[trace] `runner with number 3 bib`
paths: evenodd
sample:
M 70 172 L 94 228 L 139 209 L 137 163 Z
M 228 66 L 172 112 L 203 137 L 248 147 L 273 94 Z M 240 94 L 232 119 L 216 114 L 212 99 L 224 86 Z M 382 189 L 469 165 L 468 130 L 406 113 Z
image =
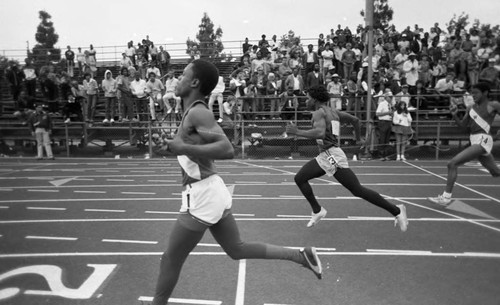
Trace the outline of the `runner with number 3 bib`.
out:
M 360 142 L 360 122 L 357 117 L 330 107 L 327 104 L 330 98 L 325 86 L 314 86 L 309 89 L 307 105 L 309 109 L 314 109 L 312 116 L 312 129 L 306 130 L 299 130 L 295 124 L 286 125 L 286 133 L 312 139 L 316 139 L 320 152 L 318 156 L 304 165 L 294 177 L 296 184 L 311 206 L 313 211 L 307 227 L 311 227 L 317 224 L 327 213 L 326 209 L 320 206 L 308 181 L 325 175 L 334 177 L 355 196 L 363 199 L 391 213 L 395 218 L 395 223 L 403 232 L 407 230 L 408 223 L 405 205 L 395 205 L 389 202 L 376 192 L 361 185 L 357 177 L 349 167 L 345 153 L 339 146 L 340 123 L 349 123 L 353 126 L 357 142 Z
M 431 202 L 445 206 L 451 202 L 452 191 L 458 175 L 458 167 L 472 160 L 477 159 L 489 172 L 494 177 L 500 176 L 500 169 L 496 164 L 494 158 L 491 153 L 494 140 L 491 134 L 491 126 L 496 115 L 500 113 L 500 103 L 497 101 L 490 101 L 488 96 L 490 89 L 490 84 L 481 82 L 473 86 L 472 94 L 475 103 L 467 109 L 463 118 L 459 118 L 457 106 L 453 104 L 450 105 L 450 111 L 453 117 L 459 126 L 468 128 L 470 133 L 470 141 L 471 145 L 459 153 L 449 161 L 447 166 L 448 170 L 446 187 L 444 193 L 435 197 L 428 198 Z

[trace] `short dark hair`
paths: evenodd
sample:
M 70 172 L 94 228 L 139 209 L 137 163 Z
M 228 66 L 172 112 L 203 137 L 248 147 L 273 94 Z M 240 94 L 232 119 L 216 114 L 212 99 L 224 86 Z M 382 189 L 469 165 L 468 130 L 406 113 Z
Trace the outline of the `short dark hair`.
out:
M 471 87 L 480 90 L 481 92 L 485 92 L 485 91 L 489 92 L 491 90 L 491 86 L 490 83 L 484 81 L 477 83 Z
M 212 63 L 201 59 L 196 59 L 192 63 L 193 78 L 199 79 L 200 85 L 199 91 L 204 95 L 209 95 L 216 86 L 218 82 L 219 72 L 216 66 Z
M 321 85 L 317 85 L 310 88 L 309 88 L 308 92 L 311 97 L 318 101 L 322 103 L 328 102 L 330 99 L 329 93 L 325 87 Z

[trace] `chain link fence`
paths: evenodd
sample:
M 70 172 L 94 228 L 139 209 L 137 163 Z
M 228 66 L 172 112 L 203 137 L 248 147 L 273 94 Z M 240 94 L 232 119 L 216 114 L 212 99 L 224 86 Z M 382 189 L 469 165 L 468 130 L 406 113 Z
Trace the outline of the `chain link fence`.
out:
M 233 114 L 224 116 L 220 126 L 235 148 L 236 158 L 247 159 L 282 159 L 311 158 L 319 152 L 315 140 L 286 135 L 285 126 L 292 121 L 301 129 L 312 129 L 311 114 L 305 107 L 306 96 L 275 97 L 260 96 L 240 98 L 233 105 Z M 57 156 L 72 157 L 90 156 L 94 157 L 137 158 L 174 157 L 169 153 L 160 149 L 163 140 L 173 138 L 182 117 L 180 113 L 163 114 L 159 108 L 156 121 L 149 121 L 149 109 L 138 115 L 141 121 L 117 122 L 113 124 L 73 122 L 66 124 L 61 120 L 55 120 L 52 136 L 53 149 Z M 410 112 L 413 118 L 412 128 L 414 132 L 407 141 L 405 156 L 408 160 L 423 159 L 449 159 L 469 144 L 467 131 L 459 128 L 451 118 L 447 106 L 431 109 L 419 110 L 420 103 L 417 99 L 417 107 Z M 376 159 L 380 157 L 380 148 L 377 124 L 374 100 L 369 116 L 366 112 L 366 104 L 363 96 L 356 97 L 350 108 L 348 98 L 342 98 L 342 109 L 351 108 L 348 112 L 361 118 L 361 137 L 365 140 L 363 145 L 356 144 L 353 126 L 348 125 L 340 125 L 340 143 L 349 158 L 361 160 Z M 36 155 L 36 144 L 27 125 L 16 122 L 0 128 L 0 139 L 2 143 L 2 155 Z M 389 145 L 389 157 L 396 158 L 396 138 L 392 136 Z M 465 105 L 462 96 L 448 96 L 454 100 L 442 104 L 447 105 L 451 102 Z M 496 121 L 493 130 L 494 135 L 500 126 L 500 122 Z M 214 110 L 216 120 L 219 112 L 216 103 Z M 421 96 L 421 98 L 431 98 L 436 96 Z M 498 149 L 494 149 L 494 153 L 498 154 Z

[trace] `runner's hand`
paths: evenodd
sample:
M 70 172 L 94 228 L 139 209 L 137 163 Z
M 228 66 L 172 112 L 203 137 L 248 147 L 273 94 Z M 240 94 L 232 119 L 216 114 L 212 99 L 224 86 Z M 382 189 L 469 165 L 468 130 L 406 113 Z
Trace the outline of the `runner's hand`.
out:
M 296 125 L 292 122 L 288 122 L 286 126 L 286 133 L 289 134 L 296 134 L 298 129 Z

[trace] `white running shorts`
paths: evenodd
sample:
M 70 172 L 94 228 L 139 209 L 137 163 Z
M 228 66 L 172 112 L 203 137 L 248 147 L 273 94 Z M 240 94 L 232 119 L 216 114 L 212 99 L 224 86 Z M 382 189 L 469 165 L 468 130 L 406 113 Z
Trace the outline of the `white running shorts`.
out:
M 182 213 L 188 213 L 202 223 L 209 226 L 216 223 L 225 216 L 232 205 L 232 197 L 229 191 L 221 177 L 217 175 L 212 175 L 202 180 L 188 185 L 182 193 L 182 203 L 180 211 Z
M 332 147 L 325 151 L 321 152 L 316 158 L 316 160 L 321 168 L 326 172 L 327 176 L 333 176 L 336 172 L 338 168 L 349 168 L 347 158 L 345 154 L 341 148 L 337 147 Z
M 493 146 L 493 141 L 494 143 L 492 136 L 488 134 L 472 134 L 471 136 L 470 134 L 470 139 L 471 145 L 480 145 L 487 152 L 483 155 L 488 155 L 491 153 Z

